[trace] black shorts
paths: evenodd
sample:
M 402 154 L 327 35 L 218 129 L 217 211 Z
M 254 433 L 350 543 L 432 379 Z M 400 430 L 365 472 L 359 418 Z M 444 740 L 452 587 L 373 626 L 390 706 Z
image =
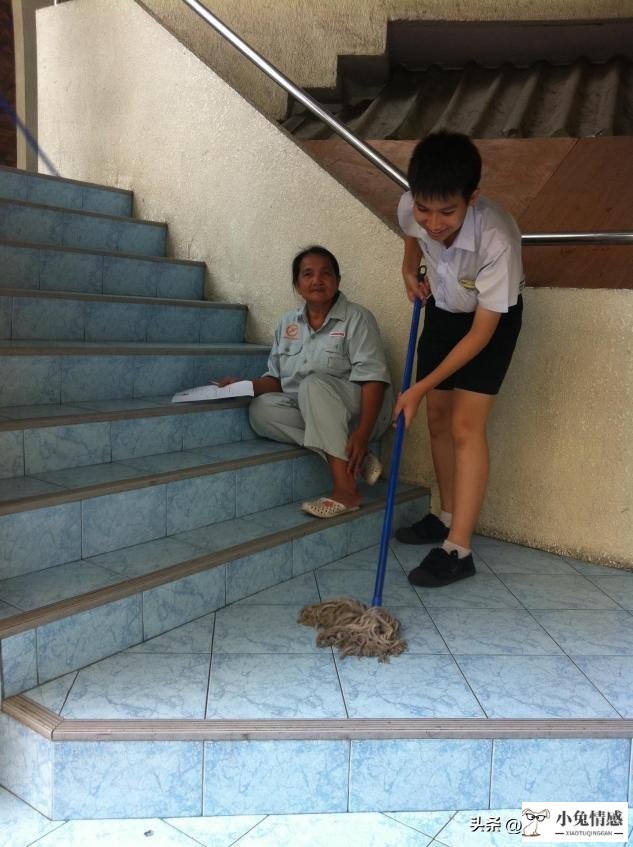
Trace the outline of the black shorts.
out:
M 503 314 L 491 339 L 484 349 L 461 369 L 435 387 L 440 390 L 462 389 L 492 395 L 498 393 L 510 363 L 522 323 L 522 299 L 520 295 L 517 304 Z M 452 313 L 436 307 L 433 296 L 427 302 L 423 331 L 418 343 L 417 380 L 421 380 L 436 368 L 471 328 L 475 313 Z

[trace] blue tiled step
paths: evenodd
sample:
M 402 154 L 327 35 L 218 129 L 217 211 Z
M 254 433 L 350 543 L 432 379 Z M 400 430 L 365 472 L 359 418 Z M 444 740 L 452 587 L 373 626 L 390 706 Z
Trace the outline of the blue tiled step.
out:
M 24 201 L 0 199 L 0 238 L 91 249 L 123 253 L 146 254 L 152 256 L 165 256 L 167 226 L 161 223 L 142 221 L 85 211 L 79 211 Z
M 10 602 L 0 601 L 4 695 L 9 696 L 159 634 L 230 603 L 283 582 L 342 555 L 353 553 L 378 540 L 381 528 L 384 489 L 367 493 L 367 506 L 326 523 L 303 515 L 297 502 L 191 530 L 165 538 L 54 567 L 30 577 L 6 580 L 1 585 Z M 428 496 L 423 489 L 408 489 L 397 494 L 396 519 L 406 523 L 428 506 Z
M 484 592 L 474 589 L 475 607 L 468 605 L 468 585 L 529 566 L 547 553 L 476 537 L 478 576 L 455 587 L 456 593 L 414 591 L 405 579 L 411 549 L 393 542 L 384 604 L 401 620 L 410 650 L 384 666 L 371 659 L 340 659 L 328 649 L 315 649 L 313 632 L 294 623 L 299 606 L 328 597 L 347 584 L 360 599 L 371 594 L 377 549 L 368 549 L 303 573 L 284 583 L 252 595 L 75 672 L 69 671 L 5 703 L 0 725 L 8 751 L 1 777 L 9 788 L 52 817 L 76 818 L 393 811 L 516 808 L 532 793 L 560 802 L 577 795 L 596 802 L 625 801 L 632 796 L 631 760 L 633 729 L 631 701 L 621 689 L 633 685 L 633 671 L 629 662 L 617 685 L 604 669 L 608 647 L 603 636 L 593 662 L 578 655 L 573 641 L 567 651 L 533 654 L 527 648 L 516 654 L 516 639 L 507 627 L 508 651 L 488 655 L 484 674 L 476 672 L 474 650 L 455 652 L 455 637 L 467 644 L 479 632 L 466 612 L 478 609 L 494 619 L 496 605 L 481 605 Z M 552 556 L 578 579 L 612 580 L 633 575 Z M 542 620 L 543 632 L 557 648 L 561 621 Z M 584 641 L 589 645 L 596 634 L 595 623 L 586 619 Z M 442 609 L 460 610 L 460 619 L 447 623 Z M 24 754 L 39 780 L 25 778 Z M 622 665 L 621 645 L 613 643 L 614 657 Z M 547 672 L 537 679 L 534 673 L 539 661 Z M 525 689 L 525 666 L 531 681 Z
M 248 378 L 260 376 L 266 369 L 268 347 L 250 344 L 168 344 L 124 342 L 64 342 L 0 341 L 0 406 L 70 403 L 85 401 L 133 398 L 170 394 L 230 374 L 236 374 Z
M 132 216 L 132 191 L 101 186 L 90 183 L 62 178 L 6 167 L 0 165 L 0 197 L 89 211 L 119 216 Z
M 61 291 L 79 291 L 84 293 L 193 299 L 202 299 L 205 265 L 198 262 L 63 247 L 0 239 L 0 284 L 5 287 Z
M 226 342 L 235 343 L 243 341 L 246 317 L 246 307 L 202 301 L 186 301 L 106 295 L 31 292 L 9 289 L 0 289 L 0 338 L 18 340 L 108 341 L 215 343 Z

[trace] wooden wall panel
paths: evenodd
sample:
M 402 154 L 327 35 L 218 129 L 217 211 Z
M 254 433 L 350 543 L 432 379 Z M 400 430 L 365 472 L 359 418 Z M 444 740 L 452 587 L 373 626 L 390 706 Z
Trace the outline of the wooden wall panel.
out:
M 15 108 L 15 70 L 13 24 L 11 0 L 0 0 L 0 94 Z M 0 111 L 0 165 L 16 166 L 16 132 L 13 124 L 6 114 Z

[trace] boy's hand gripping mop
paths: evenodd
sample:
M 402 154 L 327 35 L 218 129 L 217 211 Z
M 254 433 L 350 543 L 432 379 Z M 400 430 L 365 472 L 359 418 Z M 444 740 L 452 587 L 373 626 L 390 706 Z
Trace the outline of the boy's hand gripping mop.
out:
M 405 429 L 404 413 L 401 412 L 397 420 L 387 495 L 373 599 L 370 607 L 359 601 L 346 598 L 339 598 L 304 607 L 299 614 L 298 623 L 318 627 L 317 646 L 337 646 L 341 655 L 374 656 L 382 662 L 388 661 L 390 656 L 400 655 L 406 648 L 406 642 L 399 638 L 400 622 L 381 606 L 399 468 Z M 422 300 L 415 299 L 406 360 L 402 383 L 402 392 L 410 385 Z

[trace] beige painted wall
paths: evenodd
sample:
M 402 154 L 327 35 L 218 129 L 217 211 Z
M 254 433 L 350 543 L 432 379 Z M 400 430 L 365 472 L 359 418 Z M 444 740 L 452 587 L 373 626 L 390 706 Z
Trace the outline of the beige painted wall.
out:
M 345 293 L 372 309 L 379 318 L 394 373 L 401 371 L 410 313 L 400 282 L 401 239 L 302 151 L 291 139 L 257 112 L 131 0 L 78 0 L 38 12 L 40 138 L 64 175 L 134 189 L 137 215 L 168 222 L 172 255 L 206 260 L 210 271 L 210 296 L 242 302 L 250 306 L 249 339 L 269 341 L 278 315 L 294 303 L 289 276 L 290 259 L 297 249 L 315 240 L 328 245 L 340 258 Z M 492 468 L 489 497 L 480 524 L 491 533 L 548 549 L 633 565 L 631 410 L 633 406 L 633 369 L 630 328 L 633 324 L 633 291 L 528 290 L 525 329 L 491 424 Z M 418 421 L 407 444 L 403 472 L 408 480 L 429 483 L 432 477 L 423 420 Z
M 582 20 L 633 17 L 633 0 L 525 0 L 358 0 L 205 0 L 208 8 L 297 84 L 303 87 L 333 87 L 336 81 L 338 55 L 382 55 L 385 50 L 388 20 L 469 21 L 504 20 Z M 218 36 L 192 11 L 179 0 L 138 0 L 223 78 L 272 118 L 279 118 L 285 113 L 286 97 L 280 89 Z

